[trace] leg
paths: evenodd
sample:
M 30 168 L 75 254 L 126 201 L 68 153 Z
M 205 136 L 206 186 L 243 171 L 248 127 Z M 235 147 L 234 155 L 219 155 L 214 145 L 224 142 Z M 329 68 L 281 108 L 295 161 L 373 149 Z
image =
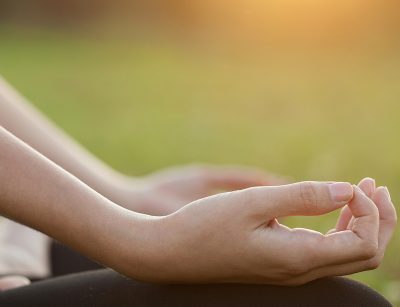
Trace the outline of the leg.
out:
M 0 293 L 0 304 L 20 306 L 141 306 L 199 306 L 223 306 L 329 306 L 390 306 L 389 302 L 373 290 L 357 282 L 343 278 L 328 278 L 315 281 L 299 287 L 286 287 L 255 285 L 240 285 L 230 284 L 208 285 L 157 285 L 139 282 L 126 278 L 111 270 L 105 269 L 70 275 L 35 283 L 29 286 Z

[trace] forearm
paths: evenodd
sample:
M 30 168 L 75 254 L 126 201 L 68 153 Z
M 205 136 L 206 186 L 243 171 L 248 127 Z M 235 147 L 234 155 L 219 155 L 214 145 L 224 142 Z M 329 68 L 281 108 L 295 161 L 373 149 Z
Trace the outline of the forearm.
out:
M 120 195 L 118 190 L 124 183 L 124 176 L 115 171 L 100 161 L 57 127 L 50 121 L 33 107 L 20 95 L 0 77 L 0 124 L 19 138 L 51 160 L 78 178 L 103 195 L 114 201 L 121 202 Z
M 281 285 L 297 285 L 328 276 L 345 275 L 377 267 L 393 233 L 396 222 L 396 213 L 387 188 L 374 188 L 370 198 L 365 190 L 347 183 L 305 182 L 281 186 L 249 188 L 200 199 L 165 217 L 151 217 L 130 211 L 114 204 L 0 127 L 0 214 L 37 229 L 61 241 L 90 257 L 124 274 L 141 280 L 167 282 L 228 282 L 267 283 Z M 355 221 L 344 229 L 326 235 L 303 228 L 291 229 L 280 224 L 276 219 L 284 216 L 325 214 L 346 205 Z
M 125 266 L 134 264 L 139 257 L 144 245 L 141 238 L 144 237 L 142 224 L 148 224 L 146 220 L 151 220 L 152 218 L 129 211 L 113 203 L 91 189 L 76 178 L 41 155 L 0 127 L 0 214 L 39 230 L 59 240 L 92 258 L 106 265 L 123 272 L 126 271 Z

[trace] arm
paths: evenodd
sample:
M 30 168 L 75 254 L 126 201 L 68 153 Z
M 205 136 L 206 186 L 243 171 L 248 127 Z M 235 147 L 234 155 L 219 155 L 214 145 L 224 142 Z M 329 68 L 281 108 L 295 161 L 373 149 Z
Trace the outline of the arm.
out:
M 232 167 L 216 167 L 204 166 L 177 168 L 164 171 L 142 178 L 130 178 L 114 170 L 99 160 L 62 131 L 40 113 L 0 77 L 0 124 L 23 141 L 109 199 L 131 210 L 152 214 L 161 215 L 173 212 L 189 202 L 209 195 L 218 191 L 239 189 L 257 185 L 282 183 L 283 181 L 254 169 Z
M 79 178 L 95 190 L 112 199 L 118 199 L 117 188 L 122 186 L 125 179 L 122 175 L 110 168 L 95 157 L 57 127 L 43 115 L 39 112 L 20 95 L 0 76 L 0 124 L 19 138 L 51 160 Z
M 111 267 L 118 268 L 121 263 L 120 259 L 128 258 L 124 254 L 129 250 L 129 259 L 134 263 L 134 255 L 140 254 L 142 240 L 139 236 L 145 232 L 143 225 L 150 217 L 124 209 L 105 198 L 25 144 L 0 127 L 0 214 L 36 229 L 57 239 L 80 251 L 91 258 Z M 129 246 L 134 242 L 137 253 L 131 253 Z M 114 265 L 115 261 L 115 255 L 120 255 L 118 263 Z
M 396 214 L 387 189 L 379 188 L 371 195 L 375 203 L 359 188 L 346 183 L 332 183 L 305 182 L 283 186 L 254 188 L 221 194 L 196 201 L 165 217 L 152 217 L 132 212 L 114 204 L 4 130 L 0 127 L 0 214 L 37 229 L 63 242 L 90 257 L 128 276 L 147 281 L 174 282 L 241 282 L 289 285 L 301 284 L 320 277 L 347 274 L 374 268 L 379 265 L 396 223 Z M 346 206 L 354 218 L 353 225 L 326 235 L 306 229 L 291 229 L 278 223 L 276 218 L 293 215 L 320 215 Z M 342 217 L 341 224 L 348 218 Z

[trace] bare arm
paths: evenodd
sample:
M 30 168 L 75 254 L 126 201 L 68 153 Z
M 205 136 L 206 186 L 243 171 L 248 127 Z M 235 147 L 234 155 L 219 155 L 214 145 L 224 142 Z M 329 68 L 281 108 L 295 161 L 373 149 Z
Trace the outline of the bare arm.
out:
M 346 183 L 331 183 L 305 182 L 282 186 L 253 188 L 221 194 L 196 201 L 165 217 L 151 217 L 127 210 L 111 202 L 0 127 L 0 214 L 37 229 L 65 243 L 86 255 L 124 274 L 141 280 L 169 282 L 241 282 L 289 285 L 301 284 L 320 277 L 347 274 L 375 268 L 380 264 L 396 223 L 396 213 L 387 189 L 382 188 L 372 189 L 371 199 L 359 188 Z M 293 215 L 319 215 L 347 206 L 355 221 L 345 229 L 339 229 L 328 235 L 305 229 L 291 229 L 278 223 L 276 218 Z M 339 224 L 347 224 L 343 215 Z
M 67 135 L 36 109 L 0 76 L 0 124 L 19 138 L 101 194 L 120 205 L 132 210 L 150 214 L 163 215 L 174 211 L 191 201 L 214 193 L 218 191 L 239 189 L 262 184 L 275 184 L 282 183 L 282 181 L 257 170 L 237 167 L 216 167 L 204 166 L 175 168 L 148 176 L 140 178 L 130 178 L 114 170 L 102 162 Z
M 144 220 L 152 218 L 125 209 L 111 202 L 22 142 L 0 127 L 0 214 L 50 235 L 102 263 L 118 269 L 123 263 L 120 259 L 126 259 L 126 252 L 129 251 L 129 257 L 131 264 L 135 262 L 134 255 L 129 249 L 132 243 L 136 246 L 136 250 L 140 252 L 140 237 L 144 231 L 142 226 Z
M 19 138 L 51 160 L 79 178 L 95 190 L 112 199 L 118 199 L 116 188 L 122 184 L 123 176 L 106 165 L 81 146 L 74 140 L 67 135 L 42 114 L 35 109 L 28 101 L 17 92 L 0 76 L 0 124 Z

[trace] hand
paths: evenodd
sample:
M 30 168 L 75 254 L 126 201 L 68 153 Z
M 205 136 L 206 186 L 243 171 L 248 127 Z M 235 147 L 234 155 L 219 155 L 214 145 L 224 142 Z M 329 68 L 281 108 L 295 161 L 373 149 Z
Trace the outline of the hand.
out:
M 183 206 L 197 199 L 206 197 L 219 192 L 235 190 L 247 188 L 252 186 L 269 185 L 279 185 L 287 182 L 283 178 L 271 175 L 256 169 L 240 167 L 223 167 L 200 165 L 192 165 L 194 166 L 176 167 L 163 170 L 142 178 L 139 182 L 129 182 L 128 195 L 126 202 L 132 201 L 136 202 L 135 207 L 129 206 L 132 210 L 154 215 L 163 215 L 171 213 L 179 209 Z M 138 207 L 136 203 L 141 203 Z
M 366 266 L 370 269 L 374 269 L 378 267 L 382 261 L 387 247 L 393 234 L 397 221 L 397 217 L 395 208 L 392 203 L 388 189 L 385 187 L 380 187 L 376 188 L 375 180 L 371 178 L 364 178 L 358 185 L 370 199 L 374 202 L 378 209 L 379 213 L 379 224 L 378 247 L 376 255 L 364 262 L 358 263 L 359 267 L 364 267 Z M 359 223 L 357 218 L 353 214 L 348 205 L 343 207 L 335 228 L 330 231 L 330 233 L 345 231 L 354 229 L 357 223 Z
M 198 200 L 169 216 L 157 219 L 157 226 L 152 225 L 151 229 L 157 234 L 146 238 L 150 241 L 154 236 L 157 240 L 147 246 L 153 246 L 152 255 L 148 254 L 148 266 L 143 266 L 140 272 L 135 271 L 135 277 L 140 279 L 161 282 L 226 282 L 263 283 L 281 285 L 298 285 L 324 276 L 344 275 L 370 269 L 376 267 L 376 260 L 385 248 L 395 222 L 395 213 L 386 190 L 382 190 L 374 197 L 377 205 L 359 188 L 346 183 L 333 183 L 304 182 L 282 186 L 259 187 L 221 194 Z M 321 215 L 347 205 L 355 220 L 351 228 L 326 235 L 307 229 L 291 229 L 278 223 L 275 218 L 294 215 Z M 390 226 L 380 226 L 378 207 L 389 214 L 384 216 Z M 378 235 L 383 241 L 378 243 Z

